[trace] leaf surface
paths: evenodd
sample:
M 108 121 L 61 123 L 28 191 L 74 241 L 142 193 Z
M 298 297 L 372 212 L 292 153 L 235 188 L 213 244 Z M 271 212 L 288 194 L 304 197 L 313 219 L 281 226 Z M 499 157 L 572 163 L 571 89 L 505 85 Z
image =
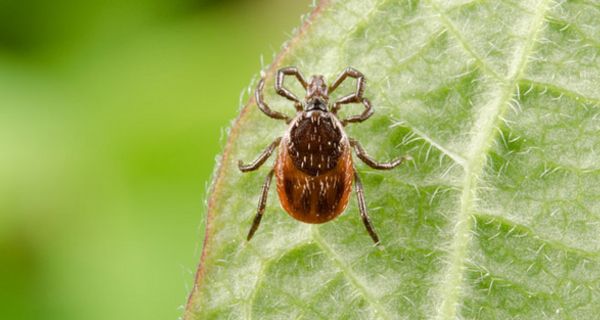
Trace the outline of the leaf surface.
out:
M 347 126 L 347 133 L 361 142 L 370 154 L 382 162 L 409 153 L 415 160 L 392 171 L 375 171 L 354 158 L 363 181 L 371 217 L 383 244 L 374 248 L 360 220 L 355 196 L 342 217 L 322 225 L 306 225 L 292 219 L 280 208 L 275 190 L 271 190 L 263 222 L 251 243 L 244 240 L 254 216 L 262 183 L 274 159 L 255 172 L 243 174 L 237 170 L 237 160 L 252 161 L 270 142 L 285 132 L 285 123 L 264 117 L 251 99 L 233 125 L 211 192 L 204 250 L 195 287 L 187 304 L 186 319 L 593 319 L 600 313 L 600 101 L 600 3 L 591 0 L 461 1 L 426 0 L 422 1 L 322 1 L 268 70 L 265 98 L 274 109 L 293 115 L 293 106 L 272 90 L 274 69 L 295 64 L 305 75 L 322 74 L 330 81 L 349 65 L 363 72 L 369 80 L 365 94 L 372 102 L 376 113 L 366 122 Z M 354 83 L 348 80 L 334 95 L 352 92 Z M 345 107 L 342 116 L 361 112 L 360 106 Z M 302 90 L 291 78 L 285 82 L 301 97 Z

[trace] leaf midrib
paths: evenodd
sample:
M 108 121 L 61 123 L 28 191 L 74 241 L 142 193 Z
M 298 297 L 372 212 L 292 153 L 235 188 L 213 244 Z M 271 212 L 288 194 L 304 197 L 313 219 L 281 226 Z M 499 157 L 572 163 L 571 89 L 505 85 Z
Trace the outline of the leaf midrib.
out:
M 442 10 L 430 1 L 431 5 L 441 17 L 442 22 L 469 54 L 478 61 L 485 70 L 492 76 L 503 83 L 497 96 L 496 103 L 480 113 L 480 117 L 475 123 L 474 127 L 480 131 L 472 138 L 471 151 L 466 160 L 464 185 L 460 200 L 461 206 L 455 222 L 455 234 L 451 242 L 449 263 L 445 278 L 442 282 L 440 289 L 442 300 L 435 319 L 456 319 L 458 311 L 458 300 L 461 294 L 466 258 L 466 252 L 471 239 L 472 223 L 471 217 L 474 212 L 477 188 L 482 175 L 488 152 L 496 135 L 495 130 L 498 126 L 507 108 L 514 89 L 522 75 L 527 65 L 529 56 L 534 48 L 534 44 L 542 28 L 545 14 L 548 9 L 549 0 L 542 0 L 534 15 L 531 31 L 520 49 L 521 55 L 516 57 L 509 65 L 508 73 L 513 72 L 505 78 L 498 78 L 492 70 L 479 56 L 474 54 L 469 44 L 460 35 Z

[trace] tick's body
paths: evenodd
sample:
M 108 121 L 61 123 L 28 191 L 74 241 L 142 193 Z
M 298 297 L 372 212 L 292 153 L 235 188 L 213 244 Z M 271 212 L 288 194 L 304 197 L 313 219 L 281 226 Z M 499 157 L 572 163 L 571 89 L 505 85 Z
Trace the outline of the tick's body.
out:
M 354 173 L 349 142 L 338 120 L 328 113 L 320 111 L 310 111 L 299 114 L 282 140 L 275 166 L 275 173 L 277 181 L 277 189 L 282 206 L 291 216 L 298 220 L 309 223 L 323 223 L 333 219 L 342 213 L 347 205 Z
M 369 100 L 362 96 L 365 83 L 364 76 L 355 69 L 347 68 L 330 87 L 326 86 L 322 76 L 313 76 L 308 83 L 296 68 L 289 67 L 278 70 L 275 88 L 277 93 L 295 102 L 297 113 L 293 119 L 271 109 L 263 100 L 264 79 L 260 80 L 255 96 L 259 108 L 270 117 L 285 120 L 290 125 L 283 138 L 278 138 L 252 163 L 248 165 L 239 164 L 240 170 L 244 172 L 258 169 L 278 146 L 279 151 L 274 168 L 268 174 L 263 186 L 257 214 L 246 239 L 250 240 L 261 222 L 272 177 L 275 172 L 277 183 L 277 189 L 282 207 L 295 219 L 308 223 L 322 223 L 332 220 L 343 212 L 348 202 L 353 182 L 356 186 L 359 208 L 363 222 L 374 242 L 378 244 L 379 240 L 370 222 L 364 199 L 364 192 L 359 178 L 354 169 L 351 152 L 352 147 L 362 161 L 376 169 L 392 169 L 409 157 L 403 157 L 388 163 L 378 163 L 368 156 L 357 141 L 347 137 L 343 128 L 348 123 L 364 121 L 373 114 Z M 357 78 L 356 92 L 340 98 L 329 106 L 329 93 L 333 92 L 347 77 Z M 306 97 L 302 102 L 292 93 L 283 86 L 283 80 L 286 75 L 294 75 L 307 91 Z M 366 107 L 363 113 L 340 121 L 337 117 L 337 112 L 342 105 L 349 103 L 361 103 Z

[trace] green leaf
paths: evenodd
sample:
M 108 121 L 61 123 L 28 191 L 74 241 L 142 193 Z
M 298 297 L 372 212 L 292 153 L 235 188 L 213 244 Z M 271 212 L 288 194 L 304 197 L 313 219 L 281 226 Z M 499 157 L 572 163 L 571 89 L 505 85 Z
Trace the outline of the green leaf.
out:
M 365 96 L 371 99 L 376 114 L 366 122 L 347 126 L 348 135 L 359 140 L 372 156 L 383 161 L 409 153 L 415 160 L 392 171 L 376 171 L 356 160 L 356 167 L 364 183 L 369 212 L 383 244 L 375 248 L 362 225 L 354 196 L 343 216 L 323 225 L 308 225 L 293 220 L 280 208 L 275 190 L 271 190 L 265 215 L 256 236 L 248 243 L 244 239 L 254 216 L 262 182 L 274 159 L 255 172 L 243 174 L 235 167 L 239 158 L 249 162 L 286 129 L 285 123 L 264 117 L 251 99 L 234 123 L 211 191 L 205 244 L 196 284 L 185 310 L 188 319 L 593 319 L 600 313 L 600 4 L 594 0 L 463 1 L 426 0 L 422 1 L 322 1 L 268 70 L 265 98 L 275 109 L 293 114 L 293 105 L 275 94 L 272 88 L 275 69 L 294 64 L 306 75 L 322 74 L 330 81 L 349 65 L 363 72 L 369 80 Z M 359 105 L 344 109 L 343 116 L 362 111 Z M 286 82 L 300 95 L 302 89 L 291 79 Z M 353 81 L 348 81 L 339 93 L 351 92 Z

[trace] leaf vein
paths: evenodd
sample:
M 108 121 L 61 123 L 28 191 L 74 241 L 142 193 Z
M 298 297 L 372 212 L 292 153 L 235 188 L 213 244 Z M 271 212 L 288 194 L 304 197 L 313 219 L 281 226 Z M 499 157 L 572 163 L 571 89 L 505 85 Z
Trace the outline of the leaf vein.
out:
M 477 54 L 468 42 L 460 33 L 456 27 L 444 13 L 432 0 L 428 0 L 430 4 L 434 10 L 439 16 L 442 23 L 446 28 L 449 33 L 453 35 L 456 40 L 463 48 L 477 63 L 481 68 L 483 72 L 496 79 L 503 82 L 506 81 L 503 77 L 498 74 L 492 67 L 488 65 L 482 57 Z
M 465 158 L 451 150 L 446 148 L 436 141 L 427 135 L 426 133 L 415 127 L 411 127 L 410 129 L 421 138 L 431 145 L 450 158 L 455 162 L 464 168 L 467 162 Z
M 600 98 L 590 97 L 584 95 L 584 94 L 556 85 L 526 78 L 520 79 L 520 84 L 534 86 L 542 88 L 547 88 L 556 91 L 560 92 L 566 96 L 582 102 L 584 102 L 580 100 L 584 100 L 592 105 L 600 107 Z
M 312 226 L 311 230 L 312 237 L 315 242 L 323 251 L 337 266 L 352 285 L 360 292 L 363 297 L 375 310 L 383 319 L 390 319 L 392 318 L 381 304 L 373 297 L 371 295 L 366 288 L 360 281 L 352 269 L 339 256 L 323 239 L 320 235 L 316 226 Z
M 543 237 L 537 233 L 530 227 L 521 223 L 516 222 L 507 218 L 501 217 L 492 213 L 487 213 L 480 212 L 472 214 L 475 218 L 495 221 L 502 224 L 516 228 L 521 231 L 522 234 L 533 235 L 535 234 L 534 239 L 549 245 L 552 247 L 574 254 L 578 256 L 596 260 L 600 257 L 600 252 L 592 251 L 587 250 L 570 245 L 560 241 Z
M 436 315 L 436 319 L 456 319 L 459 307 L 458 303 L 462 288 L 464 275 L 465 262 L 468 246 L 471 240 L 472 222 L 478 184 L 487 159 L 486 155 L 496 134 L 496 128 L 507 108 L 519 79 L 525 69 L 536 39 L 543 28 L 544 17 L 550 0 L 543 0 L 538 6 L 531 23 L 530 32 L 521 46 L 516 48 L 513 60 L 509 65 L 507 78 L 509 82 L 501 86 L 494 100 L 482 109 L 474 128 L 476 133 L 473 137 L 471 143 L 472 147 L 465 170 L 464 186 L 460 201 L 460 210 L 457 215 L 454 230 L 454 236 L 450 245 L 448 267 L 446 275 L 442 281 L 440 289 L 442 300 Z M 458 36 L 458 41 L 466 45 L 465 41 Z M 448 19 L 440 12 L 443 19 Z M 468 45 L 465 50 L 469 51 Z

